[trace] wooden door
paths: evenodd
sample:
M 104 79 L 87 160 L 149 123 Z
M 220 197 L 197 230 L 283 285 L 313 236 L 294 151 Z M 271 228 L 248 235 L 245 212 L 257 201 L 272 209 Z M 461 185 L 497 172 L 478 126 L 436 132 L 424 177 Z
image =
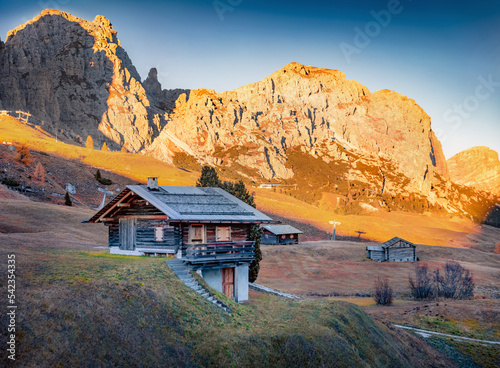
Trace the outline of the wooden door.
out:
M 234 268 L 223 268 L 222 271 L 223 291 L 226 296 L 232 299 L 234 299 Z
M 136 219 L 125 219 L 121 218 L 119 221 L 119 226 L 120 248 L 122 250 L 135 250 L 136 236 Z

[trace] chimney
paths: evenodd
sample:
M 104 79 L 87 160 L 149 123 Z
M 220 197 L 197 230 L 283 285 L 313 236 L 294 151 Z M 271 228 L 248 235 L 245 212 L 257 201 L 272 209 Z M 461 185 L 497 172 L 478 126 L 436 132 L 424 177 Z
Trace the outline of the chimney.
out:
M 147 177 L 147 188 L 150 190 L 159 190 L 158 185 L 158 177 Z

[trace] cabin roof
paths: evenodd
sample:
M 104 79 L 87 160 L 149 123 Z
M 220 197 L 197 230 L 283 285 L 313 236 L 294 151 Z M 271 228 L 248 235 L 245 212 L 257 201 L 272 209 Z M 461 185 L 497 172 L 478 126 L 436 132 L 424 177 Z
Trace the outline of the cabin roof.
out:
M 157 190 L 151 190 L 145 185 L 130 185 L 90 219 L 89 222 L 101 222 L 107 213 L 110 213 L 110 209 L 116 206 L 130 192 L 137 195 L 148 202 L 166 215 L 172 220 L 183 221 L 199 221 L 203 222 L 218 221 L 262 223 L 268 223 L 275 222 L 271 218 L 247 204 L 220 188 L 200 187 L 159 186 Z
M 416 247 L 416 245 L 408 241 L 398 237 L 395 237 L 381 244 L 382 249 L 383 248 L 387 248 L 395 244 L 400 241 L 410 246 Z
M 262 227 L 266 230 L 267 230 L 276 235 L 295 234 L 303 234 L 303 232 L 297 229 L 290 225 L 265 225 Z
M 382 246 L 368 246 L 365 248 L 369 251 L 383 251 L 383 250 Z

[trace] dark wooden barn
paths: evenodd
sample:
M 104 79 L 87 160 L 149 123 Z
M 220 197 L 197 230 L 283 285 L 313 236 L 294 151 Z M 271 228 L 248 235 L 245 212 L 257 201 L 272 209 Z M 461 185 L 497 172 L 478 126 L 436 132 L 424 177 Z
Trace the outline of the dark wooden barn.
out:
M 299 233 L 300 235 L 303 232 L 289 225 L 264 225 L 263 228 L 264 231 L 261 240 L 261 244 L 270 244 L 274 245 L 281 244 L 298 244 Z
M 183 260 L 192 270 L 199 270 L 209 285 L 222 292 L 223 276 L 226 284 L 232 280 L 238 280 L 238 301 L 248 300 L 248 266 L 254 259 L 254 243 L 250 238 L 251 226 L 255 224 L 268 224 L 274 222 L 271 218 L 219 188 L 210 188 L 158 186 L 157 178 L 148 178 L 148 185 L 130 185 L 90 219 L 89 223 L 102 223 L 109 228 L 109 253 L 131 255 L 175 255 Z
M 416 249 L 416 245 L 398 237 L 396 237 L 378 246 L 367 246 L 368 258 L 380 262 L 386 261 L 393 262 L 413 262 L 417 261 Z

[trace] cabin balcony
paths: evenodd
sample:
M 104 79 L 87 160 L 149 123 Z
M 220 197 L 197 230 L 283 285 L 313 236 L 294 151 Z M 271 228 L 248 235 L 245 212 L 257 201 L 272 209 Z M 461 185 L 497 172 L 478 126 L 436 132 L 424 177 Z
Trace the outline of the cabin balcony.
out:
M 219 263 L 222 262 L 252 262 L 255 258 L 255 254 L 254 241 L 237 241 L 233 242 L 200 243 L 189 243 L 185 244 L 185 256 L 182 258 L 187 262 L 193 264 Z

